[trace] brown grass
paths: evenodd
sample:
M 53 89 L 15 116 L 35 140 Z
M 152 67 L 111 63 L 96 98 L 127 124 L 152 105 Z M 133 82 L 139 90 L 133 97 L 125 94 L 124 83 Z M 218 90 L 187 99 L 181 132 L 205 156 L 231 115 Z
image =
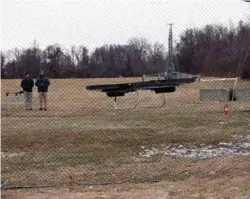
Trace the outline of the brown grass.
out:
M 90 84 L 131 82 L 137 79 L 77 79 L 51 80 L 51 87 L 49 91 L 49 107 L 47 112 L 38 110 L 37 90 L 34 91 L 34 111 L 23 111 L 22 103 L 6 97 L 4 92 L 15 92 L 19 90 L 19 80 L 2 80 L 1 96 L 2 126 L 2 179 L 8 180 L 10 186 L 16 186 L 54 184 L 60 187 L 81 184 L 111 184 L 107 186 L 96 186 L 92 189 L 87 188 L 71 187 L 70 191 L 66 188 L 54 189 L 19 191 L 6 191 L 4 198 L 37 198 L 41 197 L 54 198 L 182 198 L 241 198 L 247 198 L 250 190 L 247 181 L 250 177 L 249 157 L 224 157 L 201 161 L 189 159 L 173 159 L 161 156 L 147 158 L 137 155 L 142 151 L 141 146 L 152 147 L 169 144 L 196 145 L 203 143 L 214 144 L 224 141 L 235 141 L 235 135 L 245 135 L 249 134 L 250 117 L 248 112 L 241 112 L 240 107 L 250 105 L 245 102 L 235 102 L 229 103 L 233 112 L 229 117 L 225 117 L 223 113 L 224 103 L 205 103 L 199 101 L 199 88 L 211 88 L 211 83 L 199 82 L 181 87 L 174 93 L 166 95 L 167 103 L 164 108 L 156 109 L 146 109 L 141 107 L 151 104 L 158 105 L 160 97 L 152 92 L 147 91 L 142 93 L 142 106 L 132 110 L 114 110 L 112 100 L 103 93 L 86 91 L 85 86 Z M 133 94 L 129 94 L 122 100 L 120 105 L 127 105 L 135 100 Z M 217 82 L 216 87 L 232 87 L 234 82 Z M 249 82 L 240 82 L 240 87 L 250 87 Z M 219 122 L 227 122 L 226 125 Z

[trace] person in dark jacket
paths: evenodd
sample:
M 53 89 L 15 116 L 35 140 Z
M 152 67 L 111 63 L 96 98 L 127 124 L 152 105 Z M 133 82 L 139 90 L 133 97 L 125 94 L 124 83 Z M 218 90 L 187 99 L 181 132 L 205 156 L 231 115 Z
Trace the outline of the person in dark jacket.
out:
M 35 85 L 37 86 L 39 94 L 39 103 L 40 107 L 39 110 L 47 110 L 47 98 L 48 88 L 50 85 L 50 80 L 46 77 L 45 76 L 43 71 L 40 71 L 40 75 L 39 76 L 36 80 L 36 81 Z M 44 108 L 43 106 L 44 104 Z
M 24 78 L 23 78 L 21 82 L 21 86 L 24 92 L 24 108 L 27 110 L 32 110 L 32 96 L 33 98 L 32 94 L 34 85 L 34 80 L 31 78 L 29 73 L 26 73 Z

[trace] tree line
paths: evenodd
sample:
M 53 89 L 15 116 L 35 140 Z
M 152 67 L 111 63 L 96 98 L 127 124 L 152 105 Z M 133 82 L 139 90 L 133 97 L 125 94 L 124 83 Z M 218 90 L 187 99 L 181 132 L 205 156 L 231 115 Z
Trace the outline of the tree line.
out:
M 39 48 L 35 41 L 31 47 L 24 49 L 15 48 L 6 52 L 1 51 L 1 78 L 21 78 L 25 72 L 29 72 L 35 77 L 41 69 L 51 78 L 86 78 L 109 77 L 132 77 L 161 72 L 166 71 L 167 55 L 167 50 L 164 46 L 158 42 L 151 44 L 144 38 L 133 37 L 125 44 L 105 45 L 96 48 L 91 53 L 85 45 L 73 46 L 69 49 L 65 49 L 58 44 L 49 45 L 44 49 Z M 195 74 L 200 74 L 206 76 L 218 76 L 229 77 L 233 76 L 250 77 L 250 23 L 245 23 L 241 20 L 236 26 L 232 25 L 228 26 L 213 24 L 198 28 L 191 28 L 184 30 L 180 36 L 179 41 L 174 44 L 174 60 L 177 71 Z

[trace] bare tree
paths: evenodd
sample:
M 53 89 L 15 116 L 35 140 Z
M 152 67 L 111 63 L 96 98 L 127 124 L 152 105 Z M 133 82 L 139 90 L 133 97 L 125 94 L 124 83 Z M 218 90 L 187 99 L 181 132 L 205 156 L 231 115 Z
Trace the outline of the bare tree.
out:
M 5 63 L 6 59 L 5 55 L 1 50 L 1 58 L 0 56 L 1 60 L 1 78 L 5 78 L 6 74 L 5 67 Z
M 76 71 L 75 69 L 76 75 L 76 77 L 85 78 L 83 77 L 88 77 L 88 73 L 89 59 L 88 49 L 84 46 L 78 46 L 80 47 L 73 46 L 71 47 L 71 51 L 73 62 L 74 62 L 76 66 Z
M 130 63 L 128 63 L 127 67 L 128 65 L 127 71 L 131 71 L 133 77 L 134 76 L 139 76 L 145 73 L 146 71 L 146 63 L 148 55 L 149 54 L 148 49 L 150 48 L 150 44 L 148 42 L 145 38 L 139 38 L 135 37 L 135 38 L 130 39 L 128 43 L 128 54 Z
M 145 73 L 148 74 L 154 73 L 163 72 L 166 70 L 166 62 L 164 53 L 164 45 L 157 42 L 152 45 L 154 46 L 148 46 L 148 50 L 147 65 Z
M 49 73 L 53 74 L 54 79 L 55 78 L 59 78 L 60 76 L 60 66 L 59 62 L 60 58 L 60 54 L 64 54 L 63 53 L 60 46 L 57 44 L 53 45 L 51 45 L 46 48 L 45 51 L 46 56 L 48 60 L 49 68 Z

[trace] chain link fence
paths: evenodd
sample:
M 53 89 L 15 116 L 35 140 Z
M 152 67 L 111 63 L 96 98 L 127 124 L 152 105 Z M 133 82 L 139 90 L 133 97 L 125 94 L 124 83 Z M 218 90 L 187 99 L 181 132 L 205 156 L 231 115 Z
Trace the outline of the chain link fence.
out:
M 93 84 L 102 84 L 139 81 L 134 78 L 118 78 L 110 79 L 51 79 L 51 85 L 48 92 L 48 111 L 39 110 L 37 90 L 33 89 L 33 110 L 24 110 L 24 102 L 23 95 L 4 95 L 8 92 L 15 92 L 21 80 L 2 80 L 2 96 L 1 103 L 2 125 L 2 179 L 7 180 L 9 187 L 78 185 L 110 184 L 160 181 L 166 179 L 170 180 L 183 179 L 188 177 L 179 167 L 194 161 L 220 156 L 250 156 L 249 133 L 250 117 L 249 113 L 250 101 L 221 101 L 210 97 L 205 98 L 209 100 L 201 100 L 201 89 L 232 88 L 235 82 L 231 80 L 219 81 L 202 79 L 194 83 L 181 86 L 174 92 L 165 94 L 166 102 L 165 106 L 160 108 L 145 108 L 149 106 L 157 106 L 162 103 L 160 95 L 150 91 L 142 91 L 140 95 L 141 101 L 138 107 L 133 109 L 115 110 L 112 99 L 107 97 L 105 93 L 85 90 L 86 86 Z M 135 93 L 130 93 L 118 99 L 119 106 L 128 107 L 135 101 Z M 247 88 L 249 97 L 249 81 L 239 80 L 237 88 Z M 224 106 L 229 105 L 229 113 L 225 114 Z
M 131 183 L 148 183 L 164 181 L 182 181 L 194 177 L 211 179 L 215 177 L 214 172 L 218 176 L 228 177 L 249 175 L 250 167 L 249 161 L 250 151 L 250 81 L 246 79 L 203 77 L 193 83 L 177 86 L 175 92 L 160 94 L 148 90 L 128 93 L 116 99 L 107 96 L 105 92 L 90 91 L 85 88 L 90 85 L 129 83 L 142 81 L 140 77 L 98 78 L 86 78 L 92 75 L 100 75 L 106 69 L 97 62 L 91 65 L 86 51 L 81 64 L 76 49 L 72 48 L 76 66 L 70 66 L 70 56 L 65 56 L 59 47 L 50 55 L 49 48 L 44 52 L 53 57 L 48 64 L 45 60 L 42 64 L 48 72 L 51 68 L 58 73 L 58 77 L 68 77 L 64 79 L 50 78 L 51 84 L 48 91 L 48 105 L 47 110 L 39 110 L 39 94 L 36 88 L 33 89 L 32 110 L 24 110 L 24 94 L 19 92 L 21 79 L 1 79 L 1 177 L 2 183 L 7 182 L 6 189 L 41 187 L 46 187 L 109 185 Z M 231 55 L 230 65 L 223 59 L 214 60 L 214 54 L 217 43 L 208 42 L 212 50 L 204 52 L 194 48 L 196 52 L 191 60 L 195 67 L 191 68 L 185 60 L 189 56 L 189 52 L 183 51 L 182 63 L 177 64 L 191 70 L 198 69 L 201 64 L 196 57 L 202 57 L 205 64 L 204 69 L 211 73 L 217 70 L 218 64 L 222 73 L 230 66 L 230 71 L 225 75 L 233 74 L 239 61 L 249 62 L 248 47 L 249 37 L 248 25 L 241 25 L 243 32 L 239 31 L 239 36 L 235 33 L 231 43 L 229 35 L 227 51 L 221 51 L 221 55 L 225 56 L 229 60 Z M 237 157 L 233 162 L 233 167 L 223 165 L 218 167 L 217 157 Z M 165 68 L 165 55 L 160 53 L 161 59 L 157 59 L 148 61 L 153 72 L 157 72 L 154 67 L 159 60 L 161 69 Z M 13 72 L 10 78 L 19 76 L 12 67 L 13 63 L 9 63 L 10 69 L 6 76 Z M 215 157 L 215 161 L 205 166 L 196 166 L 197 162 L 202 163 Z M 237 56 L 244 51 L 234 50 L 242 47 L 247 51 L 245 58 Z M 188 46 L 188 33 L 182 44 Z M 121 68 L 114 64 L 114 68 L 119 75 Z M 69 64 L 72 75 L 66 76 Z M 60 64 L 62 57 L 57 57 L 61 52 L 65 58 Z M 127 48 L 121 49 L 121 57 L 127 57 L 122 54 Z M 161 51 L 161 46 L 156 45 L 155 49 Z M 125 68 L 126 63 L 124 58 L 121 62 Z M 137 65 L 140 74 L 143 67 Z M 211 174 L 210 166 L 215 170 Z M 27 62 L 21 61 L 19 66 Z M 127 66 L 127 70 L 135 70 Z M 245 68 L 250 69 L 247 63 Z M 208 25 L 206 30 L 210 30 Z

